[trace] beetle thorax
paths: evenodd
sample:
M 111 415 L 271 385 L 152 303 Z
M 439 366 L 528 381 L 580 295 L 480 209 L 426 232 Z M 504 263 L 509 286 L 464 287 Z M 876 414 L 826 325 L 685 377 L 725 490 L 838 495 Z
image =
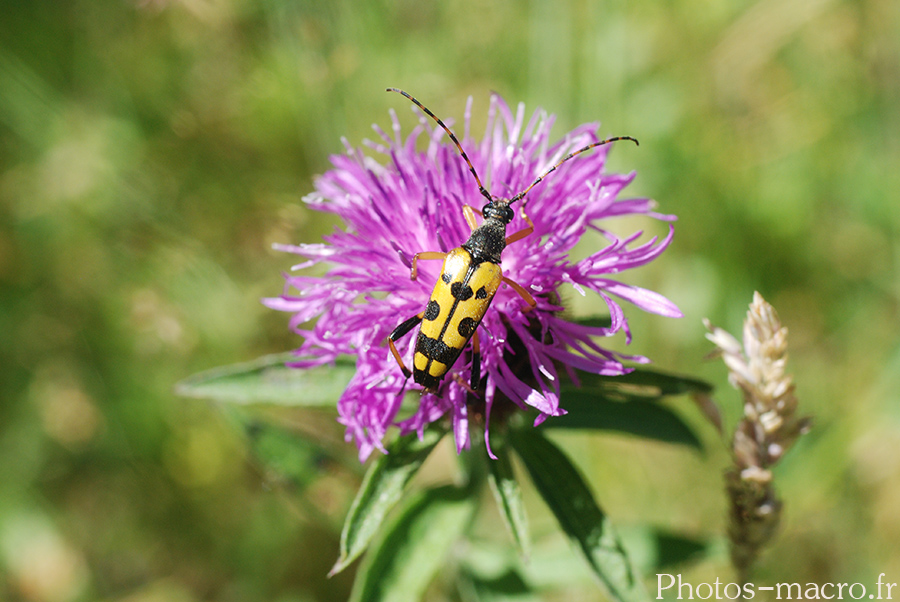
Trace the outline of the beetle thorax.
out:
M 461 246 L 471 253 L 475 262 L 489 261 L 493 263 L 500 264 L 501 254 L 506 245 L 506 227 L 513 219 L 514 213 L 507 199 L 495 197 L 492 201 L 485 205 L 482 210 L 484 221 L 481 226 L 474 230 L 467 241 Z

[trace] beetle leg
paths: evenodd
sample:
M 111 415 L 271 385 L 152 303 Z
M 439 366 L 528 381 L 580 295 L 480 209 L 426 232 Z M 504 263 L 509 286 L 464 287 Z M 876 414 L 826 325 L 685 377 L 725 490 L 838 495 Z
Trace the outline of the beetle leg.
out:
M 524 238 L 534 232 L 534 225 L 525 212 L 524 201 L 520 211 L 520 215 L 526 223 L 527 227 L 514 233 L 506 238 L 506 245 L 508 245 Z
M 478 225 L 476 219 L 477 209 L 469 205 L 464 205 L 463 209 L 463 213 L 466 221 L 470 227 L 473 231 L 477 229 Z
M 526 313 L 534 309 L 536 305 L 536 301 L 532 295 L 522 286 L 514 281 L 504 276 L 503 275 L 502 281 L 512 287 L 525 301 L 529 305 L 522 311 Z
M 482 382 L 481 381 L 481 359 L 479 334 L 477 329 L 472 336 L 473 353 L 470 384 L 474 391 L 480 390 Z
M 482 385 L 480 351 L 480 342 L 477 329 L 472 337 L 473 355 L 470 382 L 466 382 L 458 372 L 451 372 L 450 377 L 470 394 L 480 399 L 481 396 L 479 392 Z
M 390 350 L 406 378 L 410 377 L 412 373 L 405 365 L 394 343 L 394 342 L 408 333 L 420 323 L 424 316 L 424 311 L 408 319 L 396 327 L 390 335 L 388 339 Z
M 414 255 L 412 262 L 411 272 L 410 276 L 411 280 L 417 280 L 417 265 L 419 260 L 431 260 L 444 259 L 448 253 L 442 252 L 419 252 Z
M 478 398 L 481 398 L 479 392 L 463 379 L 459 373 L 454 372 L 451 376 L 456 382 L 470 394 Z

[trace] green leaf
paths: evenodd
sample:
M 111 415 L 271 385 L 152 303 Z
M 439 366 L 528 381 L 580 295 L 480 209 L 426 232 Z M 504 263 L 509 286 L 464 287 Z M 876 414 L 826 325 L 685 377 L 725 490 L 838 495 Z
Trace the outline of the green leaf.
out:
M 358 573 L 350 599 L 354 602 L 370 602 L 386 600 L 393 602 L 412 602 L 421 600 L 429 584 L 443 565 L 449 548 L 461 537 L 466 526 L 470 523 L 476 507 L 476 497 L 467 489 L 450 486 L 445 486 L 424 491 L 410 498 L 395 520 L 388 526 L 383 535 L 366 556 Z
M 669 571 L 674 567 L 708 556 L 711 547 L 710 542 L 644 524 L 635 524 L 619 530 L 619 535 L 629 551 L 629 556 L 633 564 L 641 574 L 649 575 Z
M 688 425 L 676 414 L 667 408 L 654 402 L 633 400 L 625 402 L 609 400 L 603 393 L 592 389 L 564 386 L 561 390 L 561 398 L 567 414 L 546 420 L 540 428 L 591 429 L 617 431 L 670 443 L 685 445 L 697 449 L 702 449 L 701 442 Z
M 529 539 L 528 522 L 520 486 L 514 475 L 511 459 L 507 447 L 504 443 L 495 441 L 492 447 L 497 459 L 487 462 L 489 470 L 489 484 L 507 528 L 512 536 L 521 555 L 527 559 L 530 545 Z
M 467 584 L 473 591 L 471 598 L 480 602 L 538 602 L 542 599 L 537 593 L 533 592 L 529 586 L 517 572 L 512 569 L 493 578 L 485 578 L 472 575 L 466 575 Z
M 611 316 L 588 316 L 590 317 L 585 317 L 574 320 L 576 324 L 589 327 L 598 328 L 609 328 L 612 324 Z
M 592 570 L 606 586 L 613 597 L 621 602 L 644 602 L 648 600 L 648 594 L 632 566 L 609 520 L 594 499 L 586 483 L 576 468 L 558 448 L 534 429 L 510 432 L 511 442 L 527 469 L 537 489 L 560 524 L 563 530 L 582 551 Z
M 366 474 L 360 488 L 345 520 L 341 536 L 339 559 L 328 574 L 333 575 L 339 572 L 356 559 L 365 549 L 389 512 L 400 499 L 406 485 L 444 435 L 444 431 L 434 428 L 426 431 L 424 438 L 421 442 L 414 432 L 398 439 L 388 447 L 388 454 L 378 457 L 373 463 Z
M 705 395 L 712 391 L 712 385 L 696 379 L 668 374 L 639 367 L 630 373 L 617 376 L 604 376 L 582 372 L 577 375 L 581 385 L 563 384 L 560 395 L 569 414 L 543 422 L 543 428 L 593 429 L 618 431 L 670 443 L 685 445 L 702 450 L 700 441 L 691 428 L 673 411 L 655 402 L 666 396 L 686 394 Z
M 704 555 L 709 548 L 708 542 L 679 534 L 655 530 L 655 534 L 657 552 L 656 569 L 660 570 L 683 564 Z
M 254 361 L 220 367 L 196 374 L 176 384 L 175 389 L 176 394 L 193 398 L 210 399 L 239 404 L 273 404 L 308 407 L 334 407 L 338 399 L 356 370 L 354 361 L 350 358 L 341 358 L 332 366 L 323 366 L 307 369 L 289 368 L 286 363 L 297 359 L 292 352 L 261 357 Z
M 597 388 L 602 390 L 611 397 L 624 400 L 631 399 L 658 399 L 664 396 L 694 393 L 709 393 L 713 391 L 713 386 L 701 380 L 679 375 L 669 374 L 637 366 L 632 372 L 616 376 L 605 376 L 579 371 L 578 376 L 583 388 Z
M 226 418 L 244 434 L 247 444 L 255 459 L 265 471 L 267 476 L 276 478 L 300 488 L 305 487 L 321 474 L 323 461 L 329 461 L 333 458 L 324 451 L 322 447 L 297 431 L 283 427 L 250 415 L 242 406 L 226 405 L 222 407 Z

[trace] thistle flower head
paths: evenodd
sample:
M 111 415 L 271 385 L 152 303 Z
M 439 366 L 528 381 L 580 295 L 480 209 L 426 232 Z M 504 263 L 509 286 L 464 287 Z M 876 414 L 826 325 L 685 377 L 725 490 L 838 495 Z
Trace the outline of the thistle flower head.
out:
M 604 228 L 605 220 L 639 213 L 670 222 L 676 218 L 654 212 L 650 199 L 618 197 L 635 175 L 604 173 L 607 146 L 571 159 L 527 193 L 527 212 L 535 227 L 533 233 L 502 251 L 502 273 L 528 290 L 538 303 L 534 310 L 524 314 L 522 297 L 505 285 L 500 288 L 480 325 L 481 373 L 487 377 L 483 397 L 476 405 L 465 386 L 472 368 L 472 354 L 465 350 L 437 391 L 423 395 L 417 410 L 410 416 L 399 418 L 402 391 L 410 386 L 385 345 L 387 337 L 398 324 L 423 310 L 440 272 L 439 262 L 420 262 L 417 280 L 410 279 L 411 258 L 419 251 L 447 252 L 465 242 L 471 231 L 461 211 L 465 204 L 480 208 L 485 202 L 466 164 L 442 129 L 425 118 L 404 139 L 396 114 L 391 111 L 392 133 L 374 127 L 380 140 L 364 142 L 381 162 L 345 142 L 346 154 L 332 156 L 333 168 L 317 179 L 314 192 L 303 199 L 311 209 L 337 214 L 347 227 L 326 237 L 323 243 L 275 246 L 304 258 L 287 276 L 283 295 L 264 301 L 269 307 L 292 313 L 291 327 L 305 338 L 292 365 L 300 369 L 330 363 L 343 354 L 357 356 L 357 371 L 338 402 L 339 418 L 364 459 L 375 449 L 384 450 L 382 442 L 389 427 L 396 424 L 402 432 L 422 432 L 430 424 L 448 415 L 453 426 L 458 451 L 469 446 L 469 421 L 475 408 L 485 420 L 485 438 L 492 410 L 498 416 L 498 402 L 538 412 L 536 423 L 566 412 L 560 404 L 560 368 L 574 375 L 574 368 L 607 376 L 627 372 L 621 361 L 648 362 L 647 358 L 622 355 L 600 347 L 595 339 L 623 331 L 629 343 L 631 336 L 620 300 L 664 316 L 679 317 L 680 311 L 660 294 L 614 280 L 619 272 L 646 264 L 665 251 L 674 233 L 670 224 L 667 237 L 640 242 L 641 231 L 621 239 Z M 570 152 L 599 140 L 595 134 L 597 123 L 580 126 L 555 143 L 548 136 L 554 119 L 539 110 L 526 122 L 523 104 L 514 113 L 499 96 L 491 97 L 486 133 L 479 142 L 470 135 L 471 98 L 467 104 L 461 145 L 492 194 L 510 199 Z M 584 326 L 570 320 L 562 312 L 561 297 L 570 290 L 598 295 L 609 318 L 609 326 Z M 604 247 L 577 261 L 568 255 L 588 231 L 598 232 L 607 240 Z M 409 366 L 416 340 L 414 333 L 397 342 L 400 353 Z M 526 227 L 518 205 L 509 229 L 510 234 Z M 328 268 L 323 275 L 293 273 L 320 264 Z

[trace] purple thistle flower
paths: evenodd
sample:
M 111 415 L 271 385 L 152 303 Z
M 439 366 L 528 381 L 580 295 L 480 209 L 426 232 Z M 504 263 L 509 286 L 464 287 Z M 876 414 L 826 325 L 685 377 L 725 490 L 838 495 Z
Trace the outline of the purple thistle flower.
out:
M 448 251 L 466 241 L 470 232 L 462 213 L 463 204 L 479 208 L 485 203 L 467 166 L 443 130 L 425 119 L 403 140 L 396 114 L 392 111 L 393 136 L 374 126 L 382 142 L 365 141 L 366 146 L 389 159 L 385 166 L 344 141 L 347 153 L 331 157 L 334 168 L 316 180 L 316 191 L 303 199 L 312 209 L 338 214 L 348 227 L 325 238 L 325 244 L 276 245 L 277 249 L 305 257 L 292 271 L 323 263 L 331 266 L 324 276 L 287 275 L 284 295 L 264 300 L 270 308 L 293 313 L 289 326 L 305 338 L 291 366 L 302 369 L 329 363 L 344 354 L 357 355 L 357 371 L 338 402 L 339 421 L 346 426 L 346 438 L 356 441 L 362 461 L 376 448 L 384 452 L 383 440 L 389 427 L 396 424 L 402 433 L 419 432 L 446 415 L 452 422 L 458 451 L 469 448 L 469 413 L 483 406 L 467 404 L 470 394 L 455 378 L 446 378 L 435 394 L 425 392 L 415 414 L 398 421 L 403 389 L 409 385 L 388 349 L 385 339 L 400 322 L 422 311 L 440 272 L 440 261 L 419 262 L 419 279 L 410 280 L 411 258 L 419 251 Z M 650 199 L 617 199 L 636 174 L 604 174 L 607 146 L 569 160 L 527 194 L 527 212 L 535 227 L 534 233 L 507 247 L 502 256 L 503 273 L 527 289 L 537 299 L 536 309 L 523 314 L 523 299 L 507 286 L 501 286 L 480 326 L 482 374 L 487 375 L 483 411 L 487 449 L 489 418 L 502 408 L 538 409 L 535 425 L 566 412 L 560 405 L 560 367 L 575 379 L 574 368 L 602 375 L 619 375 L 629 371 L 621 361 L 648 363 L 645 357 L 623 355 L 600 347 L 595 339 L 622 331 L 631 342 L 627 321 L 617 298 L 662 316 L 681 317 L 677 307 L 658 293 L 612 280 L 609 276 L 647 263 L 663 252 L 673 237 L 672 225 L 665 239 L 637 243 L 642 231 L 621 239 L 601 227 L 604 219 L 639 213 L 670 222 L 676 217 L 655 213 Z M 533 180 L 572 151 L 596 141 L 597 124 L 581 125 L 556 144 L 548 139 L 554 118 L 538 110 L 526 124 L 523 103 L 514 115 L 501 97 L 491 97 L 486 134 L 479 143 L 468 134 L 472 102 L 467 103 L 462 144 L 478 173 L 489 181 L 491 193 L 509 197 L 527 187 Z M 588 327 L 565 319 L 559 293 L 570 287 L 583 295 L 589 290 L 601 296 L 611 316 L 609 327 Z M 571 261 L 568 254 L 590 228 L 607 238 L 607 246 L 579 261 Z M 468 382 L 472 358 L 465 350 L 450 371 Z M 398 349 L 409 366 L 417 337 L 412 333 L 398 342 Z M 526 227 L 517 208 L 509 234 Z M 424 153 L 415 148 L 424 131 L 429 142 Z

